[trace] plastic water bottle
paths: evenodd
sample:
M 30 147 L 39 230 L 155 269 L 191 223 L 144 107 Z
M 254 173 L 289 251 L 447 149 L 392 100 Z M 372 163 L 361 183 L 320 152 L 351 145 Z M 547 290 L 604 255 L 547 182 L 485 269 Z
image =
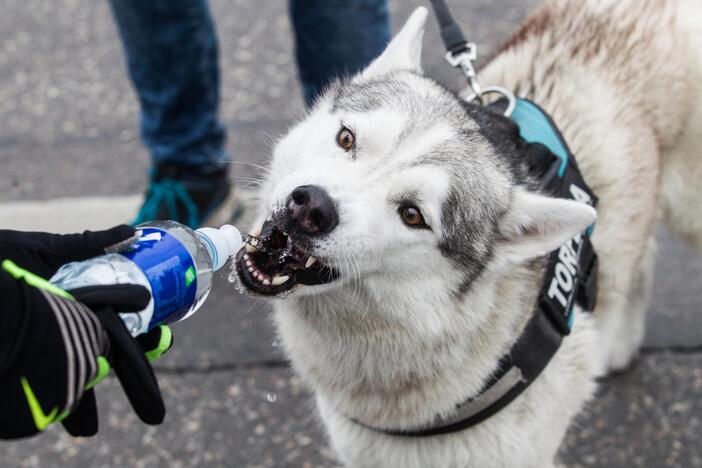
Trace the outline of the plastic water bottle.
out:
M 188 318 L 204 303 L 210 291 L 213 272 L 221 268 L 243 245 L 242 236 L 234 226 L 226 225 L 219 229 L 202 228 L 195 231 L 175 221 L 154 221 L 137 226 L 139 238 L 124 251 L 108 254 L 81 262 L 75 262 L 63 265 L 49 281 L 65 291 L 82 287 L 121 284 L 140 284 L 151 291 L 152 299 L 144 310 L 134 313 L 119 313 L 132 337 L 146 332 L 161 324 L 176 322 Z

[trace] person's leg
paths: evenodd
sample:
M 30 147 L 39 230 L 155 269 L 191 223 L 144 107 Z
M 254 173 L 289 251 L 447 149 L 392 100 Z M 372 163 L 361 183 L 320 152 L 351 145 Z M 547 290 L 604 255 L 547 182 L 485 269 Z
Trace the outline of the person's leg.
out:
M 143 140 L 151 154 L 154 165 L 151 184 L 144 206 L 135 222 L 164 217 L 174 218 L 192 225 L 201 223 L 205 216 L 227 196 L 229 188 L 226 179 L 228 157 L 224 148 L 225 132 L 217 117 L 219 94 L 218 49 L 216 33 L 206 0 L 109 0 L 125 50 L 129 72 L 141 105 L 141 132 Z
M 331 79 L 358 72 L 381 53 L 390 39 L 389 15 L 386 0 L 290 0 L 290 12 L 296 39 L 296 56 L 306 104 L 311 105 L 315 97 Z

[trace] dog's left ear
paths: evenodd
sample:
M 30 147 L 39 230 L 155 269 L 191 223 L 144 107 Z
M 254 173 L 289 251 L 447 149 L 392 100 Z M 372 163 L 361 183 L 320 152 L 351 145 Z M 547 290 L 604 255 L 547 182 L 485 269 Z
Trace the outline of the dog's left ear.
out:
M 519 190 L 514 193 L 512 204 L 499 223 L 498 227 L 501 238 L 498 242 L 498 250 L 511 261 L 519 262 L 542 256 L 557 249 L 567 241 L 583 231 L 596 220 L 596 210 L 588 205 L 577 201 L 558 198 L 552 198 Z
M 360 75 L 361 78 L 371 78 L 384 75 L 396 70 L 407 70 L 421 72 L 421 61 L 422 43 L 428 11 L 425 7 L 420 7 L 415 10 L 398 34 L 392 39 L 382 54 L 371 63 Z

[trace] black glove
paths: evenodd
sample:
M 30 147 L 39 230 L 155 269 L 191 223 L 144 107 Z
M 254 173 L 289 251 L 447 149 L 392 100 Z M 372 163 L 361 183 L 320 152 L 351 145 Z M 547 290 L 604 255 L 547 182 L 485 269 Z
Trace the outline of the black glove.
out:
M 145 355 L 155 358 L 167 349 L 172 341 L 168 327 L 159 327 L 138 340 L 147 347 L 143 348 L 129 334 L 114 310 L 125 312 L 142 310 L 151 298 L 146 288 L 136 285 L 119 285 L 84 288 L 66 293 L 43 281 L 40 277 L 49 278 L 63 264 L 100 255 L 108 248 L 121 244 L 128 245 L 134 238 L 135 230 L 128 226 L 119 226 L 110 230 L 65 236 L 42 233 L 24 233 L 12 231 L 0 231 L 0 291 L 4 302 L 0 309 L 0 438 L 15 438 L 35 434 L 52 422 L 61 420 L 71 434 L 85 436 L 97 433 L 97 413 L 92 386 L 109 371 L 108 361 L 112 364 L 133 407 L 141 419 L 150 424 L 158 424 L 163 420 L 165 412 L 158 385 Z

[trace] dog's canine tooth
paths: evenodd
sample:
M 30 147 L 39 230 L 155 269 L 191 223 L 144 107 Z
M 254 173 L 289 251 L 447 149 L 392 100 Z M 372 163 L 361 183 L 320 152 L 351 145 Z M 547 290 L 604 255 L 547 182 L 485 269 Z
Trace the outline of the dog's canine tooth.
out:
M 312 256 L 310 256 L 307 261 L 305 265 L 305 268 L 309 268 L 317 262 L 316 258 Z
M 245 243 L 245 251 L 248 253 L 253 253 L 257 251 L 257 249 L 256 247 L 252 245 L 247 243 L 246 245 Z
M 273 286 L 276 286 L 281 285 L 289 280 L 290 277 L 286 275 L 282 276 L 281 275 L 277 275 L 273 277 L 271 282 Z
M 266 278 L 262 281 L 263 285 L 271 285 L 271 281 L 268 279 Z

